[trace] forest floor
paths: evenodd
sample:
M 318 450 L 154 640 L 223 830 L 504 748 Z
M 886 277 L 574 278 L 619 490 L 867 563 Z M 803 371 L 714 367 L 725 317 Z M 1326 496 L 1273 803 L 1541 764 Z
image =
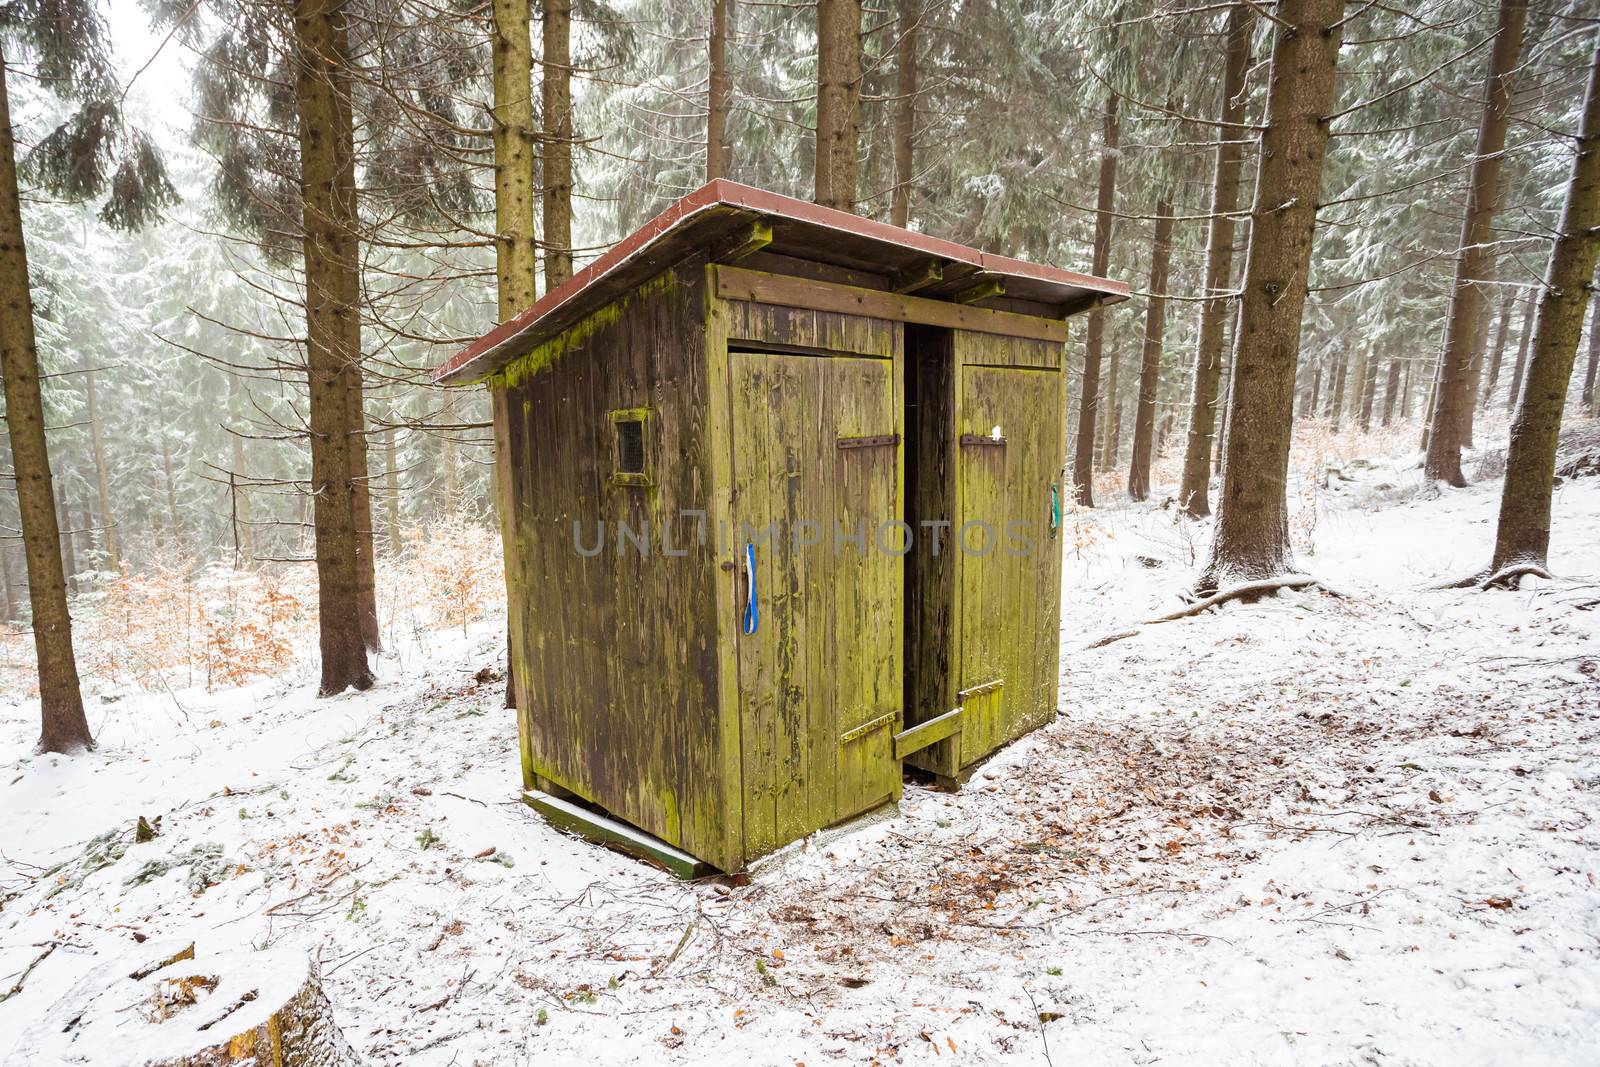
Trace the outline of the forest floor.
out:
M 1092 651 L 1093 639 L 1175 606 L 1209 535 L 1158 506 L 1112 505 L 1078 516 L 1066 566 L 1061 717 L 992 760 L 956 795 L 908 784 L 897 816 L 795 846 L 756 868 L 745 885 L 680 883 L 649 867 L 553 831 L 518 802 L 514 720 L 478 671 L 495 665 L 502 626 L 490 622 L 385 677 L 375 691 L 318 702 L 304 677 L 220 693 L 133 696 L 92 709 L 101 749 L 83 759 L 25 756 L 36 732 L 35 705 L 0 702 L 0 810 L 0 995 L 48 951 L 0 1010 L 0 1063 L 24 1024 L 105 954 L 146 936 L 193 939 L 202 954 L 254 945 L 300 946 L 317 957 L 346 1036 L 376 1064 L 791 1063 L 1594 1063 L 1600 1029 L 1600 477 L 1573 478 L 1556 491 L 1552 564 L 1560 579 L 1509 593 L 1430 589 L 1487 562 L 1499 483 L 1440 493 L 1402 461 L 1353 465 L 1314 492 L 1316 523 L 1300 523 L 1301 565 L 1341 595 L 1306 590 L 1161 625 Z M 155 841 L 132 843 L 136 816 L 162 819 Z

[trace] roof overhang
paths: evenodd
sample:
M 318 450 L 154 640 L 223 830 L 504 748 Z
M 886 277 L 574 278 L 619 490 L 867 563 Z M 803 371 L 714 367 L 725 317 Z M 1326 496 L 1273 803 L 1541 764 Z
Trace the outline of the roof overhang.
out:
M 1061 317 L 1129 297 L 1127 284 L 1001 256 L 862 217 L 718 178 L 687 195 L 516 316 L 499 325 L 436 368 L 433 379 L 444 384 L 463 384 L 482 380 L 700 248 L 708 249 L 713 261 L 739 256 L 749 250 L 751 234 L 758 234 L 765 251 L 854 271 L 925 298 L 959 301 L 1003 290 L 1004 298 L 1042 305 Z

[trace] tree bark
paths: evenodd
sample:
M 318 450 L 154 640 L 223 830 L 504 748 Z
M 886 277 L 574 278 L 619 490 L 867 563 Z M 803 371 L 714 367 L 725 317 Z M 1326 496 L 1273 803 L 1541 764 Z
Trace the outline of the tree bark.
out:
M 1482 306 L 1493 263 L 1492 228 L 1499 201 L 1500 175 L 1519 53 L 1527 10 L 1527 0 L 1501 0 L 1498 26 L 1485 88 L 1486 98 L 1470 180 L 1455 277 L 1431 419 L 1424 467 L 1426 477 L 1460 487 L 1467 485 L 1461 466 L 1461 452 L 1467 438 L 1476 398 L 1473 364 L 1483 345 Z
M 1269 578 L 1293 572 L 1286 497 L 1295 379 L 1320 190 L 1342 31 L 1343 0 L 1283 0 L 1277 8 L 1267 112 L 1258 164 L 1250 250 L 1242 292 L 1239 329 L 1234 351 L 1222 501 L 1210 554 L 1198 585 L 1206 592 L 1243 581 Z
M 1524 297 L 1518 351 L 1506 405 L 1507 412 L 1514 412 L 1520 400 L 1527 359 L 1534 327 L 1534 321 L 1537 307 L 1534 290 L 1529 290 Z
M 1381 419 L 1381 425 L 1386 428 L 1391 424 L 1395 410 L 1402 370 L 1399 359 L 1391 359 L 1385 385 L 1385 391 Z
M 1495 389 L 1502 369 L 1504 352 L 1509 333 L 1509 325 L 1514 303 L 1513 291 L 1507 287 L 1499 301 L 1498 322 L 1488 367 L 1487 379 L 1480 397 L 1480 404 L 1487 404 Z
M 1094 465 L 1105 325 L 1104 310 L 1098 305 L 1090 310 L 1085 336 L 1084 367 L 1073 467 L 1074 498 L 1080 506 L 1093 507 L 1092 480 Z M 1114 214 L 1115 181 L 1119 155 L 1118 97 L 1108 92 L 1103 120 L 1103 147 L 1099 172 L 1095 229 L 1093 241 L 1091 273 L 1103 278 L 1108 272 Z
M 893 150 L 894 184 L 891 200 L 891 224 L 905 228 L 909 220 L 909 209 L 914 169 L 915 124 L 918 89 L 918 53 L 919 27 L 922 16 L 920 0 L 901 0 L 898 19 L 898 38 L 896 46 L 896 96 L 893 125 Z
M 395 433 L 394 428 L 390 426 L 384 429 L 385 479 L 386 534 L 388 554 L 392 557 L 399 555 L 402 544 L 401 524 L 399 514 L 399 490 Z
M 359 249 L 357 242 L 353 144 L 345 135 L 352 131 L 347 27 L 342 0 L 295 0 L 294 6 L 303 212 L 303 238 L 314 531 L 318 589 L 322 695 L 369 688 L 375 682 L 368 663 L 362 608 L 363 583 L 356 481 L 366 473 L 356 468 L 355 439 L 361 430 L 352 421 L 360 393 Z
M 1225 295 L 1230 286 L 1235 225 L 1232 214 L 1237 208 L 1242 168 L 1246 77 L 1250 61 L 1251 23 L 1249 7 L 1236 3 L 1228 12 L 1220 121 L 1225 124 L 1220 128 L 1214 168 L 1207 249 L 1205 289 L 1194 368 L 1189 427 L 1178 503 L 1183 513 L 1196 518 L 1210 515 L 1209 486 L 1226 321 L 1231 299 Z
M 544 127 L 543 200 L 546 291 L 554 289 L 572 276 L 573 123 L 571 89 L 571 20 L 572 0 L 543 0 L 542 110 Z
M 706 136 L 706 181 L 727 177 L 729 164 L 729 148 L 727 136 L 727 120 L 731 99 L 731 89 L 726 63 L 727 7 L 734 0 L 712 0 L 708 55 L 708 94 Z
M 818 78 L 816 116 L 814 199 L 818 204 L 852 212 L 855 202 L 860 129 L 861 44 L 860 39 L 861 9 L 859 0 L 818 0 Z
M 54 482 L 57 499 L 58 527 L 61 531 L 61 550 L 68 592 L 75 595 L 79 590 L 78 574 L 79 568 L 75 547 L 74 523 L 66 494 L 65 479 Z
M 6 405 L 6 419 L 25 552 L 41 705 L 40 752 L 73 753 L 94 747 L 84 712 L 74 652 L 45 424 L 34 327 L 30 277 L 23 231 L 4 54 L 0 54 L 0 368 Z
M 1147 499 L 1150 489 L 1150 476 L 1160 364 L 1163 352 L 1166 302 L 1174 227 L 1172 200 L 1170 194 L 1157 201 L 1146 321 L 1142 347 L 1142 361 L 1128 485 L 1129 496 L 1138 502 Z
M 1586 413 L 1593 413 L 1595 406 L 1595 391 L 1597 372 L 1600 368 L 1600 301 L 1593 301 L 1590 308 L 1587 364 L 1581 394 L 1581 410 Z
M 502 323 L 536 302 L 537 273 L 534 216 L 531 85 L 532 51 L 527 0 L 494 0 L 493 16 L 498 47 L 492 72 L 494 101 L 495 201 L 499 240 L 496 252 L 499 319 Z M 514 554 L 515 534 L 506 498 L 511 476 L 511 461 L 502 433 L 494 434 L 494 477 L 508 586 L 507 667 L 506 706 L 515 707 L 515 682 L 510 673 L 515 632 L 509 580 Z M 708 120 L 708 179 L 720 175 L 721 162 L 712 174 L 713 150 L 720 161 L 723 137 L 720 123 L 725 115 L 725 72 L 721 72 L 725 0 L 714 0 L 711 52 L 711 114 Z M 391 552 L 400 549 L 392 429 L 387 434 Z M 506 419 L 504 387 L 490 387 L 496 419 Z M 544 85 L 550 86 L 551 68 L 547 65 Z M 719 74 L 724 94 L 719 96 Z
M 1344 415 L 1348 416 L 1349 423 L 1358 426 L 1369 357 L 1369 352 L 1363 343 L 1357 349 L 1354 363 L 1349 375 Z
M 1366 369 L 1363 382 L 1361 403 L 1359 413 L 1359 425 L 1362 433 L 1369 433 L 1376 394 L 1379 369 L 1379 361 L 1375 354 L 1369 352 L 1366 357 Z
M 1332 422 L 1335 430 L 1340 427 L 1345 398 L 1346 382 L 1348 374 L 1348 356 L 1342 350 L 1332 369 L 1333 381 L 1333 391 L 1330 398 L 1327 416 Z
M 1120 446 L 1121 411 L 1120 406 L 1120 365 L 1119 336 L 1114 335 L 1106 349 L 1106 376 L 1104 392 L 1105 403 L 1101 437 L 1096 464 L 1098 470 L 1108 470 L 1115 467 Z
M 1597 44 L 1591 65 L 1575 160 L 1561 220 L 1542 291 L 1522 396 L 1512 423 L 1491 574 L 1519 565 L 1548 566 L 1554 472 L 1560 427 L 1595 268 L 1600 254 L 1600 48 Z

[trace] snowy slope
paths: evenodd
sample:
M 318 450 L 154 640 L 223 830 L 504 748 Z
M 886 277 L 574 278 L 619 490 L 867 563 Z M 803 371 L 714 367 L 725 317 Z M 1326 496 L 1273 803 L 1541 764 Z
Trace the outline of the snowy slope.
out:
M 1429 590 L 1486 562 L 1498 495 L 1493 483 L 1440 497 L 1399 463 L 1356 471 L 1320 492 L 1305 567 L 1343 595 L 1296 593 L 1159 626 L 1091 651 L 1092 639 L 1174 606 L 1208 537 L 1158 508 L 1113 506 L 1079 517 L 1092 544 L 1067 556 L 1062 718 L 989 762 L 957 796 L 908 784 L 899 816 L 790 848 L 738 884 L 691 885 L 551 830 L 518 802 L 514 721 L 475 672 L 494 663 L 504 624 L 486 623 L 364 693 L 318 702 L 304 679 L 215 694 L 150 695 L 94 708 L 102 749 L 83 759 L 23 756 L 36 733 L 34 706 L 0 704 L 0 798 L 7 826 L 0 855 L 0 994 L 39 956 L 20 993 L 0 1003 L 0 1063 L 21 1026 L 103 956 L 144 937 L 193 939 L 202 954 L 273 945 L 312 952 L 351 1043 L 379 1064 L 970 1062 L 1593 1063 L 1600 1044 L 1600 538 L 1600 478 L 1572 480 L 1557 492 L 1552 564 L 1563 579 L 1509 594 Z M 137 816 L 162 817 L 156 841 L 131 844 Z

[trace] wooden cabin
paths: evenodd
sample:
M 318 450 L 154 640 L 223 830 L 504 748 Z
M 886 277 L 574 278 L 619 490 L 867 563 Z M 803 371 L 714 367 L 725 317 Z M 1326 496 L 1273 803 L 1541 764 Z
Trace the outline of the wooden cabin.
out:
M 898 799 L 905 759 L 952 780 L 1001 745 L 1050 718 L 1056 710 L 1065 421 L 1064 344 L 1068 317 L 1128 294 L 1118 283 L 1003 257 L 719 179 L 692 193 L 517 316 L 458 353 L 435 373 L 445 384 L 488 383 L 492 393 L 522 763 L 529 799 L 557 821 L 616 839 L 649 834 L 674 870 L 731 870 L 796 839 Z

